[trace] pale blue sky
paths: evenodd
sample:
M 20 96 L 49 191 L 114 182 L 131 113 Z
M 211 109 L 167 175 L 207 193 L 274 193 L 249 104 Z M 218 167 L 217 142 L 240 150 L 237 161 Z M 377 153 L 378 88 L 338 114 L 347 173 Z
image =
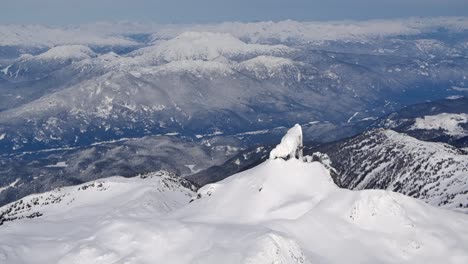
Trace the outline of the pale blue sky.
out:
M 468 16 L 468 0 L 309 0 L 214 0 L 74 0 L 0 0 L 0 23 L 29 24 L 33 23 L 44 24 L 73 24 L 88 23 L 98 21 L 152 21 L 162 23 L 195 23 L 229 21 L 248 21 L 292 19 L 297 20 L 337 20 L 352 19 L 356 20 L 418 16 Z

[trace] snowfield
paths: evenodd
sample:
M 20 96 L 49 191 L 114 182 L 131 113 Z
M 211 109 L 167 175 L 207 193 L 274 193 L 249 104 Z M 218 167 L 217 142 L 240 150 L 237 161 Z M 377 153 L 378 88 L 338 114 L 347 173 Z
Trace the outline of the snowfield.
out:
M 410 129 L 414 130 L 419 129 L 424 129 L 429 130 L 433 129 L 436 130 L 440 129 L 444 131 L 449 135 L 459 137 L 467 136 L 468 132 L 464 128 L 459 125 L 468 123 L 468 114 L 461 113 L 457 114 L 441 113 L 441 114 L 430 116 L 425 116 L 422 118 L 416 118 L 414 125 Z
M 166 173 L 157 173 L 129 179 L 115 177 L 28 197 L 0 209 L 4 217 L 24 216 L 23 219 L 7 221 L 0 227 L 0 260 L 4 263 L 217 263 L 468 263 L 468 215 L 433 207 L 415 199 L 396 193 L 378 190 L 352 191 L 338 188 L 333 182 L 329 172 L 321 163 L 294 159 L 285 160 L 280 158 L 267 161 L 249 170 L 237 174 L 217 183 L 206 185 L 195 194 L 187 182 Z

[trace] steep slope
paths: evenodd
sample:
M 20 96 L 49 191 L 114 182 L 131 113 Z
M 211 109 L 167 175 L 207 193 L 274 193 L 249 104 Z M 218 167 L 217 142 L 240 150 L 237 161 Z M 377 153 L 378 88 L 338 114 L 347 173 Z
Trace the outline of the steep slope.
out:
M 327 154 L 330 158 L 333 166 L 337 171 L 336 181 L 339 186 L 351 189 L 384 189 L 399 192 L 422 200 L 434 205 L 453 209 L 457 208 L 464 211 L 468 211 L 468 154 L 463 151 L 447 144 L 421 141 L 407 135 L 390 130 L 378 129 L 369 131 L 352 138 L 325 145 L 314 149 Z
M 188 203 L 186 194 L 191 192 L 182 188 L 178 183 L 168 185 L 155 178 L 156 183 L 143 186 L 134 182 L 154 181 L 150 179 L 128 180 L 131 184 L 111 184 L 109 189 L 103 190 L 92 196 L 80 195 L 86 192 L 93 192 L 121 179 L 113 178 L 104 181 L 102 186 L 95 183 L 83 190 L 84 185 L 74 189 L 74 200 L 66 197 L 60 205 L 39 203 L 44 214 L 31 219 L 22 219 L 6 222 L 0 228 L 0 260 L 10 263 L 158 263 L 342 263 L 463 263 L 468 261 L 468 231 L 465 227 L 468 223 L 467 215 L 436 208 L 404 195 L 380 190 L 353 191 L 342 189 L 335 185 L 327 169 L 319 162 L 310 162 L 310 156 L 303 160 L 278 158 L 269 160 L 251 169 L 235 175 L 220 182 L 208 185 L 199 190 L 194 200 Z M 34 203 L 34 196 L 23 199 Z M 69 207 L 63 202 L 73 201 Z M 13 208 L 14 204 L 2 208 Z M 188 204 L 180 206 L 185 200 Z

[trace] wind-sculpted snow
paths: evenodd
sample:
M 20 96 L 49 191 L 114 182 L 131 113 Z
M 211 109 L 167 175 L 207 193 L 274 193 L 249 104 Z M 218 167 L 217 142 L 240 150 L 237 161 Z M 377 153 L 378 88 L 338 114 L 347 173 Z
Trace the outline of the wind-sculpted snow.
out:
M 468 232 L 465 227 L 468 223 L 466 215 L 436 208 L 400 194 L 384 191 L 353 191 L 337 188 L 327 170 L 319 162 L 307 162 L 296 159 L 287 160 L 277 159 L 266 161 L 258 166 L 217 183 L 203 187 L 196 195 L 172 177 L 155 175 L 142 179 L 111 178 L 26 198 L 19 202 L 2 207 L 0 211 L 8 210 L 6 217 L 25 216 L 5 221 L 0 228 L 0 259 L 7 263 L 139 263 L 286 263 L 290 264 L 323 262 L 328 263 L 463 263 L 468 261 Z M 187 194 L 195 195 L 190 203 Z
M 296 158 L 302 159 L 303 138 L 302 131 L 302 127 L 297 123 L 293 128 L 289 129 L 284 137 L 281 139 L 281 143 L 274 148 L 270 153 L 270 159 L 274 159 L 281 158 L 285 159 Z

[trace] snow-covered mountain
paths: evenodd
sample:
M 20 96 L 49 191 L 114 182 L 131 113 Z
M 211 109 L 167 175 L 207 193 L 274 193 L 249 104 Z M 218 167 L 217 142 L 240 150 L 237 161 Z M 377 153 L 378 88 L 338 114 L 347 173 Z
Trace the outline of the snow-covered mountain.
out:
M 72 211 L 76 208 L 93 207 L 102 207 L 98 209 L 109 212 L 121 207 L 128 209 L 132 207 L 137 210 L 143 210 L 147 209 L 153 212 L 164 213 L 179 207 L 187 203 L 193 196 L 196 189 L 194 185 L 180 177 L 166 171 L 159 171 L 131 178 L 115 177 L 108 178 L 71 187 L 59 188 L 49 192 L 39 194 L 31 195 L 2 207 L 0 214 L 0 225 L 10 222 L 26 218 L 33 218 L 43 216 L 41 215 L 51 216 L 65 213 L 70 210 Z M 74 219 L 69 214 L 70 219 Z M 105 204 L 112 205 L 108 207 Z
M 282 137 L 276 133 L 296 123 L 303 124 L 308 141 L 328 142 L 360 133 L 375 120 L 406 105 L 448 97 L 466 95 L 467 39 L 466 18 L 439 18 L 352 22 L 299 22 L 291 21 L 248 23 L 226 23 L 207 25 L 159 25 L 126 23 L 87 25 L 71 27 L 0 26 L 0 182 L 0 204 L 15 200 L 33 192 L 46 191 L 61 185 L 76 184 L 113 174 L 128 176 L 153 170 L 166 169 L 179 174 L 201 170 L 199 184 L 224 178 L 242 167 L 244 156 L 233 159 L 239 151 L 265 146 Z M 147 153 L 155 138 L 164 135 L 175 137 L 174 150 L 154 155 L 131 155 L 135 152 Z M 187 144 L 201 150 L 193 160 L 184 155 L 181 162 L 170 162 L 170 153 L 176 153 Z M 227 151 L 215 151 L 209 157 L 217 162 L 205 164 L 205 146 L 217 137 Z M 214 170 L 224 162 L 232 168 L 228 174 L 220 173 L 213 177 L 203 173 Z M 106 170 L 114 157 L 119 165 Z M 46 167 L 64 162 L 69 167 Z M 139 141 L 130 147 L 127 139 Z M 89 153 L 95 160 L 86 158 Z
M 339 186 L 355 190 L 370 189 L 382 189 L 394 191 L 420 199 L 432 205 L 461 210 L 466 212 L 468 208 L 468 153 L 445 143 L 421 141 L 406 134 L 384 129 L 378 129 L 365 132 L 355 137 L 324 145 L 315 149 L 327 154 L 331 161 L 331 164 L 336 171 L 335 180 Z
M 1 208 L 4 217 L 25 216 L 24 218 L 4 222 L 0 229 L 0 259 L 7 263 L 214 263 L 344 263 L 464 263 L 468 261 L 468 232 L 465 227 L 468 223 L 467 215 L 437 208 L 401 194 L 379 190 L 352 191 L 340 188 L 334 184 L 328 169 L 318 162 L 312 162 L 309 158 L 284 160 L 288 154 L 275 156 L 258 166 L 217 183 L 207 185 L 194 193 L 178 179 L 165 174 L 126 179 L 116 177 L 73 187 L 65 188 L 44 194 L 31 196 Z M 284 146 L 285 141 L 278 147 L 292 153 L 299 149 L 299 144 Z
M 439 100 L 408 106 L 396 112 L 392 113 L 377 120 L 373 126 L 381 127 L 394 130 L 405 133 L 422 140 L 442 142 L 448 143 L 457 147 L 468 147 L 468 97 L 461 97 Z
M 13 49 L 19 40 L 26 46 L 17 49 L 18 56 L 0 58 L 0 87 L 3 92 L 0 96 L 0 132 L 3 136 L 2 152 L 11 152 L 88 145 L 94 142 L 130 137 L 176 132 L 190 136 L 217 132 L 236 133 L 317 121 L 329 121 L 336 125 L 357 118 L 375 118 L 402 105 L 463 93 L 449 87 L 464 87 L 467 48 L 464 44 L 468 27 L 464 17 L 418 20 L 317 23 L 301 23 L 292 21 L 251 23 L 226 23 L 214 25 L 164 26 L 120 23 L 113 28 L 107 24 L 62 28 L 3 26 L 0 31 L 5 36 L 0 48 Z M 118 42 L 115 38 L 128 39 L 131 43 Z M 121 50 L 113 50 L 116 45 L 126 46 Z M 46 32 L 42 37 L 36 36 L 42 31 Z M 38 49 L 35 40 L 42 43 Z M 42 41 L 49 36 L 50 42 Z M 76 40 L 81 35 L 84 41 Z M 66 39 L 67 34 L 75 37 Z M 64 122 L 53 120 L 57 117 Z

